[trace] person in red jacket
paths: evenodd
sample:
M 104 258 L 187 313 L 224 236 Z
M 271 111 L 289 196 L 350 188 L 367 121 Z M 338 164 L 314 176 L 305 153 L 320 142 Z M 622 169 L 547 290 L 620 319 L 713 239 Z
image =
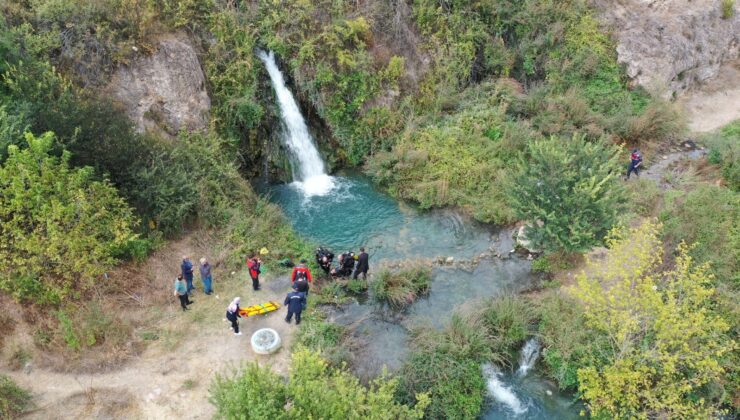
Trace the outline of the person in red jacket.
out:
M 291 281 L 293 284 L 293 288 L 300 292 L 308 293 L 309 286 L 309 282 L 312 282 L 312 277 L 309 269 L 306 264 L 306 260 L 301 259 L 299 265 L 295 266 L 291 275 Z
M 252 280 L 253 288 L 255 291 L 260 290 L 259 279 L 259 275 L 261 271 L 261 265 L 262 261 L 254 254 L 247 262 L 248 267 L 250 276 Z

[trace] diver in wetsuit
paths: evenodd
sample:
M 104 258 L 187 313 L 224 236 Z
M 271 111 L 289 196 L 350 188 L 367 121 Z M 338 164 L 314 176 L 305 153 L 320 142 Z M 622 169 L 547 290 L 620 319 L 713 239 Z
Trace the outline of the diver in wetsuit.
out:
M 339 260 L 339 266 L 331 272 L 332 276 L 339 277 L 347 277 L 351 275 L 354 269 L 355 263 L 355 255 L 353 251 L 348 251 L 340 255 Z
M 319 266 L 327 275 L 330 274 L 331 269 L 331 265 L 333 261 L 334 255 L 331 251 L 323 247 L 319 247 L 316 251 L 315 257 L 316 261 Z

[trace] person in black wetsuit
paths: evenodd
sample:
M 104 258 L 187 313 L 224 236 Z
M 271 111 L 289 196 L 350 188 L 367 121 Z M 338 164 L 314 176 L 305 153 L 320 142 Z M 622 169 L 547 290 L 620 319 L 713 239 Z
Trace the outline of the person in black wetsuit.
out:
M 332 276 L 339 277 L 347 277 L 351 275 L 354 269 L 355 263 L 355 259 L 354 252 L 348 251 L 340 255 L 339 260 L 339 266 L 331 272 Z
M 357 280 L 358 274 L 362 274 L 364 280 L 366 278 L 367 272 L 369 268 L 369 255 L 365 252 L 365 248 L 361 246 L 360 251 L 360 255 L 359 253 L 357 264 L 354 271 L 353 278 Z
M 331 251 L 323 247 L 317 248 L 315 257 L 317 263 L 320 267 L 327 275 L 330 274 L 331 269 L 331 265 L 333 261 L 334 255 Z

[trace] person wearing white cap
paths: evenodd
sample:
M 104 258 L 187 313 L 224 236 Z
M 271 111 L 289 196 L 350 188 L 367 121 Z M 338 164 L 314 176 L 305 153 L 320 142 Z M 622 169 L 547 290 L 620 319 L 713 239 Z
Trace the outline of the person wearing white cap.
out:
M 226 313 L 226 318 L 231 321 L 232 327 L 234 334 L 238 336 L 242 335 L 239 329 L 238 320 L 241 316 L 239 312 L 240 297 L 235 297 L 233 301 L 228 305 Z

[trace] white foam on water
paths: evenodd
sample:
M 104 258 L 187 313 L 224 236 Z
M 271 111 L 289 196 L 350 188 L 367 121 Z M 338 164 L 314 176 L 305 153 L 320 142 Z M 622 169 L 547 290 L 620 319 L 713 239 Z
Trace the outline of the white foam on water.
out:
M 539 356 L 541 346 L 539 342 L 536 338 L 530 338 L 522 349 L 520 357 L 520 366 L 516 373 L 520 376 L 525 376 L 529 371 L 535 364 Z
M 257 56 L 265 65 L 271 80 L 272 85 L 275 91 L 281 113 L 281 118 L 286 127 L 282 137 L 283 142 L 288 149 L 294 181 L 306 197 L 326 195 L 333 190 L 335 182 L 333 178 L 326 173 L 325 166 L 298 106 L 292 94 L 286 85 L 283 75 L 276 63 L 274 53 L 257 50 Z
M 502 374 L 497 369 L 490 365 L 487 364 L 482 367 L 484 376 L 487 380 L 487 389 L 489 393 L 496 401 L 501 403 L 507 407 L 512 412 L 516 415 L 524 414 L 527 410 L 527 407 L 523 405 L 515 393 L 501 381 Z

